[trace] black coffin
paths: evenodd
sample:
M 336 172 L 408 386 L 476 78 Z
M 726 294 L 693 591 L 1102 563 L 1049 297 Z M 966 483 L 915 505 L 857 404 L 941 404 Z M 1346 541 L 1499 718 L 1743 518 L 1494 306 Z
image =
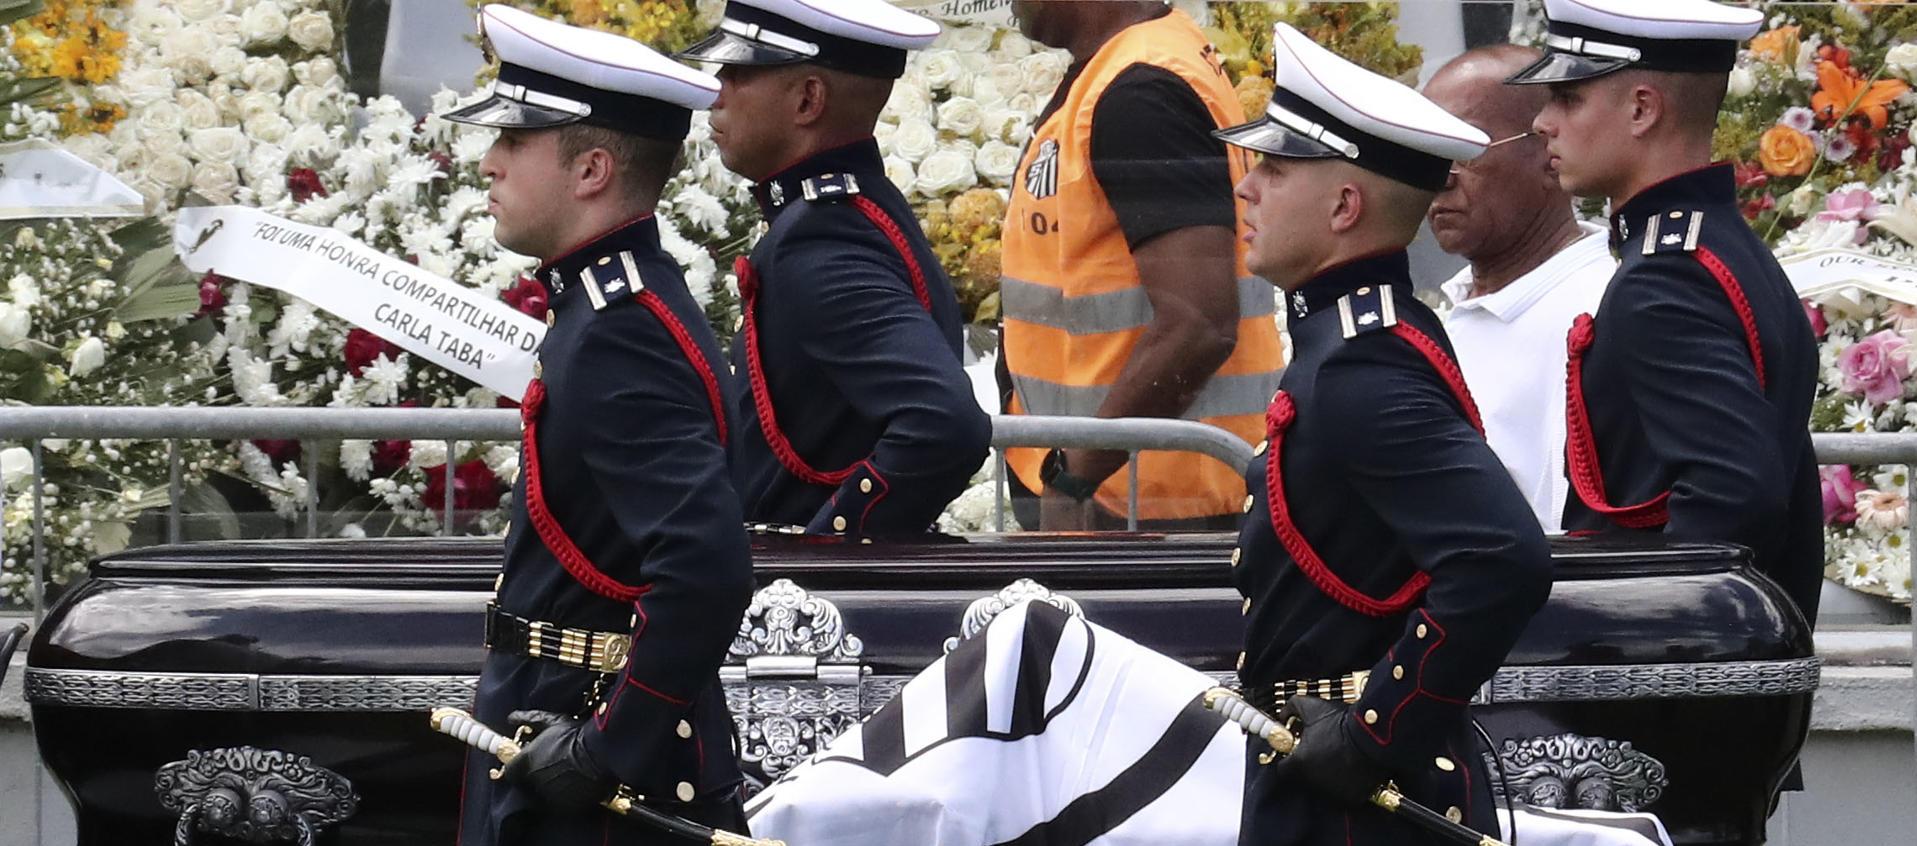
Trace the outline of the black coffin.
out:
M 223 543 L 142 549 L 95 562 L 89 579 L 61 599 L 31 643 L 25 685 L 43 758 L 75 804 L 82 846 L 169 842 L 183 813 L 203 822 L 194 842 L 219 843 L 246 818 L 231 806 L 259 800 L 290 843 L 301 814 L 321 844 L 451 843 L 462 754 L 454 742 L 428 730 L 427 710 L 468 701 L 481 660 L 482 608 L 489 598 L 500 552 L 496 539 Z M 1761 833 L 1769 799 L 1803 743 L 1818 669 L 1806 623 L 1772 583 L 1748 569 L 1743 551 L 1718 545 L 1654 546 L 1559 540 L 1554 594 L 1500 674 L 1479 693 L 1479 715 L 1496 742 L 1511 790 L 1535 803 L 1648 810 L 1660 814 L 1679 843 L 1740 843 Z M 1221 679 L 1229 678 L 1241 642 L 1239 598 L 1228 583 L 1229 535 L 1024 535 L 857 546 L 785 536 L 760 537 L 756 554 L 760 586 L 724 674 L 748 769 L 758 778 L 772 778 L 891 696 L 909 678 L 1008 605 L 1029 597 L 1058 604 Z

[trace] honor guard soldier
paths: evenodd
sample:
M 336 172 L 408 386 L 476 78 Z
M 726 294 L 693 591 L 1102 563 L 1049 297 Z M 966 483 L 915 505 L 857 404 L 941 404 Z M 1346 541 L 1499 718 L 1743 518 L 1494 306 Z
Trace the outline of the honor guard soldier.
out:
M 1740 41 L 1756 33 L 1765 13 L 1701 0 L 1547 0 L 1549 53 L 1508 81 L 1551 86 L 1549 102 L 1535 121 L 1564 187 L 1573 194 L 1608 198 L 1611 205 L 1611 242 L 1622 261 L 1594 316 L 1580 317 L 1570 332 L 1567 389 L 1567 471 L 1572 491 L 1563 520 L 1566 530 L 1658 532 L 1672 539 L 1737 543 L 1752 549 L 1756 565 L 1792 597 L 1808 622 L 1815 620 L 1823 567 L 1821 490 L 1807 425 L 1819 366 L 1814 336 L 1792 285 L 1738 209 L 1731 165 L 1710 165 L 1712 136 Z
M 733 439 L 736 481 L 751 521 L 803 525 L 809 532 L 860 535 L 923 532 L 965 487 L 987 453 L 991 427 L 962 368 L 962 318 L 953 290 L 903 194 L 886 177 L 873 129 L 911 50 L 934 40 L 938 24 L 880 0 L 731 0 L 717 31 L 681 56 L 720 64 L 721 93 L 710 114 L 714 141 L 727 168 L 757 183 L 753 190 L 770 229 L 737 268 L 744 320 L 732 349 L 734 369 L 750 380 Z
M 753 589 L 751 564 L 739 501 L 729 479 L 725 442 L 731 422 L 718 345 L 674 262 L 662 248 L 653 209 L 690 126 L 691 113 L 716 97 L 717 81 L 620 36 L 565 26 L 498 4 L 480 12 L 481 33 L 501 63 L 490 97 L 442 117 L 501 130 L 482 163 L 501 247 L 541 259 L 536 277 L 549 293 L 548 329 L 522 406 L 523 446 L 503 569 L 486 621 L 487 655 L 477 691 L 476 717 L 507 735 L 523 724 L 537 731 L 522 753 L 495 775 L 490 757 L 476 751 L 467 761 L 460 842 L 466 846 L 677 842 L 598 807 L 620 784 L 671 814 L 743 832 L 732 724 L 717 675 Z
M 1264 154 L 1237 189 L 1248 205 L 1250 269 L 1282 290 L 1289 312 L 1294 356 L 1266 413 L 1266 436 L 1248 470 L 1247 514 L 1231 561 L 1233 580 L 1245 598 L 1247 642 L 1238 670 L 1247 700 L 1302 729 L 1292 755 L 1274 760 L 1260 743 L 1249 749 L 1241 844 L 1418 844 L 1438 842 L 1404 821 L 1363 804 L 1377 787 L 1393 781 L 1408 797 L 1484 833 L 1498 832 L 1484 760 L 1465 705 L 1493 675 L 1550 590 L 1550 554 L 1528 504 L 1489 446 L 1440 320 L 1414 297 L 1406 249 L 1453 163 L 1480 155 L 1489 138 L 1411 90 L 1341 59 L 1282 23 L 1274 34 L 1276 90 L 1263 118 L 1219 133 L 1226 142 Z

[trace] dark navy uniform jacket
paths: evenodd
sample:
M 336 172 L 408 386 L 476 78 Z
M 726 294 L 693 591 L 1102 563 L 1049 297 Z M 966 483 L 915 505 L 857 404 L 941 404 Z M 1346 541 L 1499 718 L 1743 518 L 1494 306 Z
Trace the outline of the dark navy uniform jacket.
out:
M 804 525 L 811 531 L 859 534 L 924 532 L 981 466 L 988 448 L 991 427 L 962 368 L 962 318 L 952 289 L 902 193 L 886 179 L 875 141 L 868 140 L 814 155 L 754 188 L 770 228 L 740 268 L 745 320 L 733 348 L 733 366 L 751 385 L 736 414 L 735 475 L 750 521 Z
M 1498 668 L 1550 590 L 1550 555 L 1539 526 L 1508 473 L 1473 424 L 1460 373 L 1432 361 L 1455 361 L 1440 321 L 1413 297 L 1406 255 L 1401 251 L 1329 269 L 1290 295 L 1293 355 L 1267 417 L 1270 436 L 1248 468 L 1247 512 L 1231 573 L 1246 602 L 1247 641 L 1238 674 L 1248 694 L 1279 681 L 1318 680 L 1369 669 L 1369 681 L 1342 728 L 1413 798 L 1488 834 L 1498 831 L 1479 745 L 1468 722 L 1466 702 Z M 1240 844 L 1419 844 L 1437 842 L 1373 807 L 1347 808 L 1322 799 L 1302 784 L 1283 783 L 1256 760 L 1263 743 L 1252 742 Z
M 633 633 L 625 671 L 608 676 L 552 661 L 489 652 L 477 690 L 476 717 L 494 729 L 511 735 L 506 716 L 515 709 L 542 709 L 590 719 L 586 744 L 599 763 L 648 799 L 671 804 L 690 792 L 698 801 L 728 800 L 742 780 L 718 672 L 754 587 L 740 503 L 730 482 L 724 436 L 731 410 L 717 344 L 676 263 L 661 249 L 656 221 L 647 216 L 540 268 L 537 276 L 549 289 L 552 325 L 539 350 L 540 370 L 521 410 L 528 423 L 497 603 L 509 613 L 567 628 Z M 528 790 L 501 786 L 486 775 L 498 763 L 476 753 L 468 760 L 461 844 L 515 843 L 527 831 L 540 843 L 632 842 L 637 830 L 605 811 L 578 818 L 554 818 Z
M 1799 299 L 1769 249 L 1750 229 L 1737 208 L 1732 167 L 1723 164 L 1684 174 L 1649 188 L 1629 200 L 1612 218 L 1613 243 L 1622 260 L 1592 322 L 1580 321 L 1572 341 L 1588 340 L 1588 352 L 1573 357 L 1567 414 L 1567 472 L 1573 484 L 1562 524 L 1571 531 L 1638 529 L 1684 540 L 1738 543 L 1753 549 L 1757 567 L 1781 585 L 1810 621 L 1815 619 L 1823 566 L 1821 492 L 1808 427 L 1818 368 L 1817 344 Z

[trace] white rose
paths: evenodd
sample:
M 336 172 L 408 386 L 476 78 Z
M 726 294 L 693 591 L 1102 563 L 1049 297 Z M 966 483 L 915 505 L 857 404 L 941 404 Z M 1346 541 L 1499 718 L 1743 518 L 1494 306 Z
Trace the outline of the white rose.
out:
M 203 161 L 230 162 L 240 160 L 246 155 L 250 141 L 238 127 L 217 127 L 192 131 L 188 135 L 188 145 L 194 156 Z
M 146 152 L 153 154 L 185 154 L 187 149 L 185 139 L 180 133 L 157 133 L 142 139 Z
M 247 117 L 243 124 L 244 133 L 254 141 L 270 144 L 276 144 L 284 140 L 293 129 L 291 122 L 279 114 L 273 113 L 265 113 Z
M 243 82 L 254 91 L 269 93 L 278 93 L 288 85 L 290 73 L 287 63 L 283 58 L 276 56 L 249 60 L 241 76 Z
M 888 179 L 902 191 L 910 190 L 917 179 L 917 174 L 912 162 L 896 156 L 886 156 L 883 161 L 884 170 Z
M 258 2 L 241 13 L 240 31 L 248 45 L 271 45 L 286 37 L 289 22 L 285 14 L 275 2 Z
M 330 93 L 325 89 L 296 84 L 287 94 L 279 106 L 282 113 L 297 125 L 311 123 L 317 123 L 325 111 L 323 107 Z
M 194 191 L 205 198 L 222 203 L 232 201 L 234 193 L 240 188 L 239 175 L 235 166 L 225 161 L 207 161 L 200 164 L 195 168 L 192 179 L 192 186 Z
M 236 14 L 222 14 L 210 18 L 204 25 L 219 41 L 229 43 L 238 42 L 242 39 L 241 32 L 242 25 L 240 16 Z
M 138 109 L 159 101 L 171 98 L 178 85 L 170 68 L 157 64 L 129 68 L 120 73 L 116 86 L 130 107 Z
M 939 105 L 937 112 L 938 129 L 964 137 L 970 137 L 979 131 L 983 118 L 983 111 L 977 102 L 968 98 L 956 97 Z
M 295 124 L 285 140 L 284 146 L 290 156 L 304 156 L 332 146 L 332 140 L 325 127 L 315 124 Z
M 974 157 L 974 163 L 977 173 L 982 177 L 1000 185 L 1007 183 L 1016 171 L 1020 152 L 1017 148 L 994 139 L 986 141 L 978 150 Z
M 1019 60 L 1018 64 L 1023 80 L 1022 92 L 1049 96 L 1054 92 L 1062 80 L 1067 67 L 1066 62 L 1056 52 L 1036 53 Z
M 280 99 L 271 94 L 264 91 L 250 91 L 234 100 L 236 115 L 242 119 L 256 115 L 278 113 L 282 105 Z
M 71 357 L 69 372 L 72 377 L 80 377 L 98 370 L 105 362 L 105 345 L 99 338 L 89 335 L 76 348 Z
M 929 120 L 934 109 L 930 101 L 921 90 L 897 84 L 894 88 L 882 113 L 885 118 L 902 123 L 909 120 Z
M 1754 91 L 1756 82 L 1754 73 L 1747 67 L 1740 66 L 1733 69 L 1729 74 L 1727 90 L 1727 97 L 1733 100 L 1745 98 Z
M 226 0 L 176 0 L 170 4 L 174 12 L 185 22 L 195 22 L 204 21 L 217 14 L 223 12 Z
M 33 460 L 31 451 L 27 448 L 15 446 L 0 450 L 0 484 L 9 489 L 16 488 L 31 477 L 33 470 Z
M 1036 95 L 1026 91 L 1022 91 L 1009 97 L 1005 103 L 1005 107 L 1024 116 L 1035 116 L 1041 105 Z
M 917 163 L 930 156 L 937 146 L 937 131 L 925 120 L 911 120 L 902 122 L 892 137 L 892 146 L 894 154 L 910 162 Z
M 174 102 L 160 101 L 140 110 L 136 123 L 140 137 L 145 138 L 165 134 L 179 134 L 184 128 L 185 115 L 182 109 Z
M 1002 104 L 1007 96 L 1003 89 L 988 75 L 974 75 L 972 78 L 971 97 L 982 106 L 992 106 Z
M 286 29 L 287 36 L 302 48 L 310 52 L 319 52 L 331 48 L 334 38 L 333 22 L 325 12 L 308 10 L 295 15 L 287 24 Z
M 977 183 L 977 177 L 970 156 L 956 150 L 945 149 L 928 156 L 920 165 L 914 187 L 918 192 L 930 196 L 938 196 L 950 191 L 971 187 Z
M 175 70 L 177 79 L 181 84 L 197 85 L 205 82 L 212 74 L 210 58 L 220 45 L 214 35 L 204 29 L 189 27 L 169 35 L 161 44 L 161 54 L 166 64 Z
M 296 78 L 301 84 L 319 87 L 338 77 L 337 64 L 329 57 L 317 57 L 295 65 L 293 71 Z
M 950 50 L 931 50 L 923 54 L 920 66 L 926 85 L 932 90 L 940 90 L 948 87 L 964 73 L 964 68 L 957 54 Z
M 873 135 L 882 155 L 891 153 L 891 140 L 897 129 L 897 125 L 890 122 L 881 121 L 874 126 Z
M 1917 81 L 1917 43 L 1905 42 L 1892 47 L 1885 55 L 1884 62 L 1888 71 L 1906 80 Z
M 175 192 L 194 182 L 194 163 L 184 155 L 177 153 L 161 153 L 152 156 L 146 165 L 146 178 L 151 178 L 154 184 Z
M 247 61 L 247 57 L 244 51 L 235 46 L 227 45 L 215 50 L 209 60 L 211 69 L 216 76 L 227 78 L 236 78 L 245 68 Z
M 9 302 L 0 302 L 0 349 L 14 349 L 27 340 L 32 332 L 32 316 L 29 309 Z
M 175 10 L 142 4 L 130 11 L 124 30 L 136 44 L 143 43 L 149 45 L 157 43 L 173 32 L 181 28 L 182 22 Z
M 1018 32 L 1007 31 L 1000 40 L 995 52 L 1003 60 L 1017 60 L 1032 54 L 1036 49 L 1033 43 Z
M 962 25 L 949 27 L 940 35 L 938 46 L 961 53 L 983 53 L 991 49 L 994 38 L 994 32 L 990 27 Z
M 212 99 L 194 90 L 182 89 L 176 96 L 176 104 L 181 108 L 183 128 L 190 131 L 214 128 L 221 124 L 221 116 L 220 109 Z
M 981 131 L 985 138 L 998 140 L 1011 145 L 1022 145 L 1029 136 L 1031 129 L 1028 119 L 1022 114 L 1005 107 L 993 107 L 986 110 L 982 120 Z

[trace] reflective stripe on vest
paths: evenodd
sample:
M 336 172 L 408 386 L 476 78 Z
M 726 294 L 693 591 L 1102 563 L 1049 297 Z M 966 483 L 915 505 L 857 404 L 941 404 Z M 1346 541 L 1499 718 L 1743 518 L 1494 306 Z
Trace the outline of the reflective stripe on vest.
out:
M 1120 31 L 1084 64 L 1055 112 L 1036 128 L 1015 175 L 1003 235 L 1001 298 L 1005 362 L 1015 388 L 1007 413 L 1092 416 L 1106 399 L 1154 315 L 1122 228 L 1090 169 L 1091 119 L 1099 96 L 1127 69 L 1143 63 L 1171 72 L 1187 82 L 1220 128 L 1243 122 L 1238 96 L 1215 60 L 1215 51 L 1190 16 L 1176 11 Z M 1235 243 L 1239 317 L 1237 340 L 1231 356 L 1198 392 L 1194 405 L 1181 416 L 1224 428 L 1250 443 L 1263 437 L 1263 413 L 1276 387 L 1284 353 L 1275 318 L 1276 291 L 1244 269 L 1244 242 Z M 1138 457 L 1140 518 L 1181 519 L 1238 513 L 1245 493 L 1242 469 L 1193 454 L 1153 452 Z M 1038 468 L 1045 449 L 1007 449 L 1007 463 L 1028 489 L 1041 490 Z M 1130 497 L 1129 473 L 1123 468 L 1101 484 L 1096 500 L 1109 512 L 1124 514 Z M 1226 158 L 1233 184 L 1247 172 L 1246 156 L 1233 153 Z

